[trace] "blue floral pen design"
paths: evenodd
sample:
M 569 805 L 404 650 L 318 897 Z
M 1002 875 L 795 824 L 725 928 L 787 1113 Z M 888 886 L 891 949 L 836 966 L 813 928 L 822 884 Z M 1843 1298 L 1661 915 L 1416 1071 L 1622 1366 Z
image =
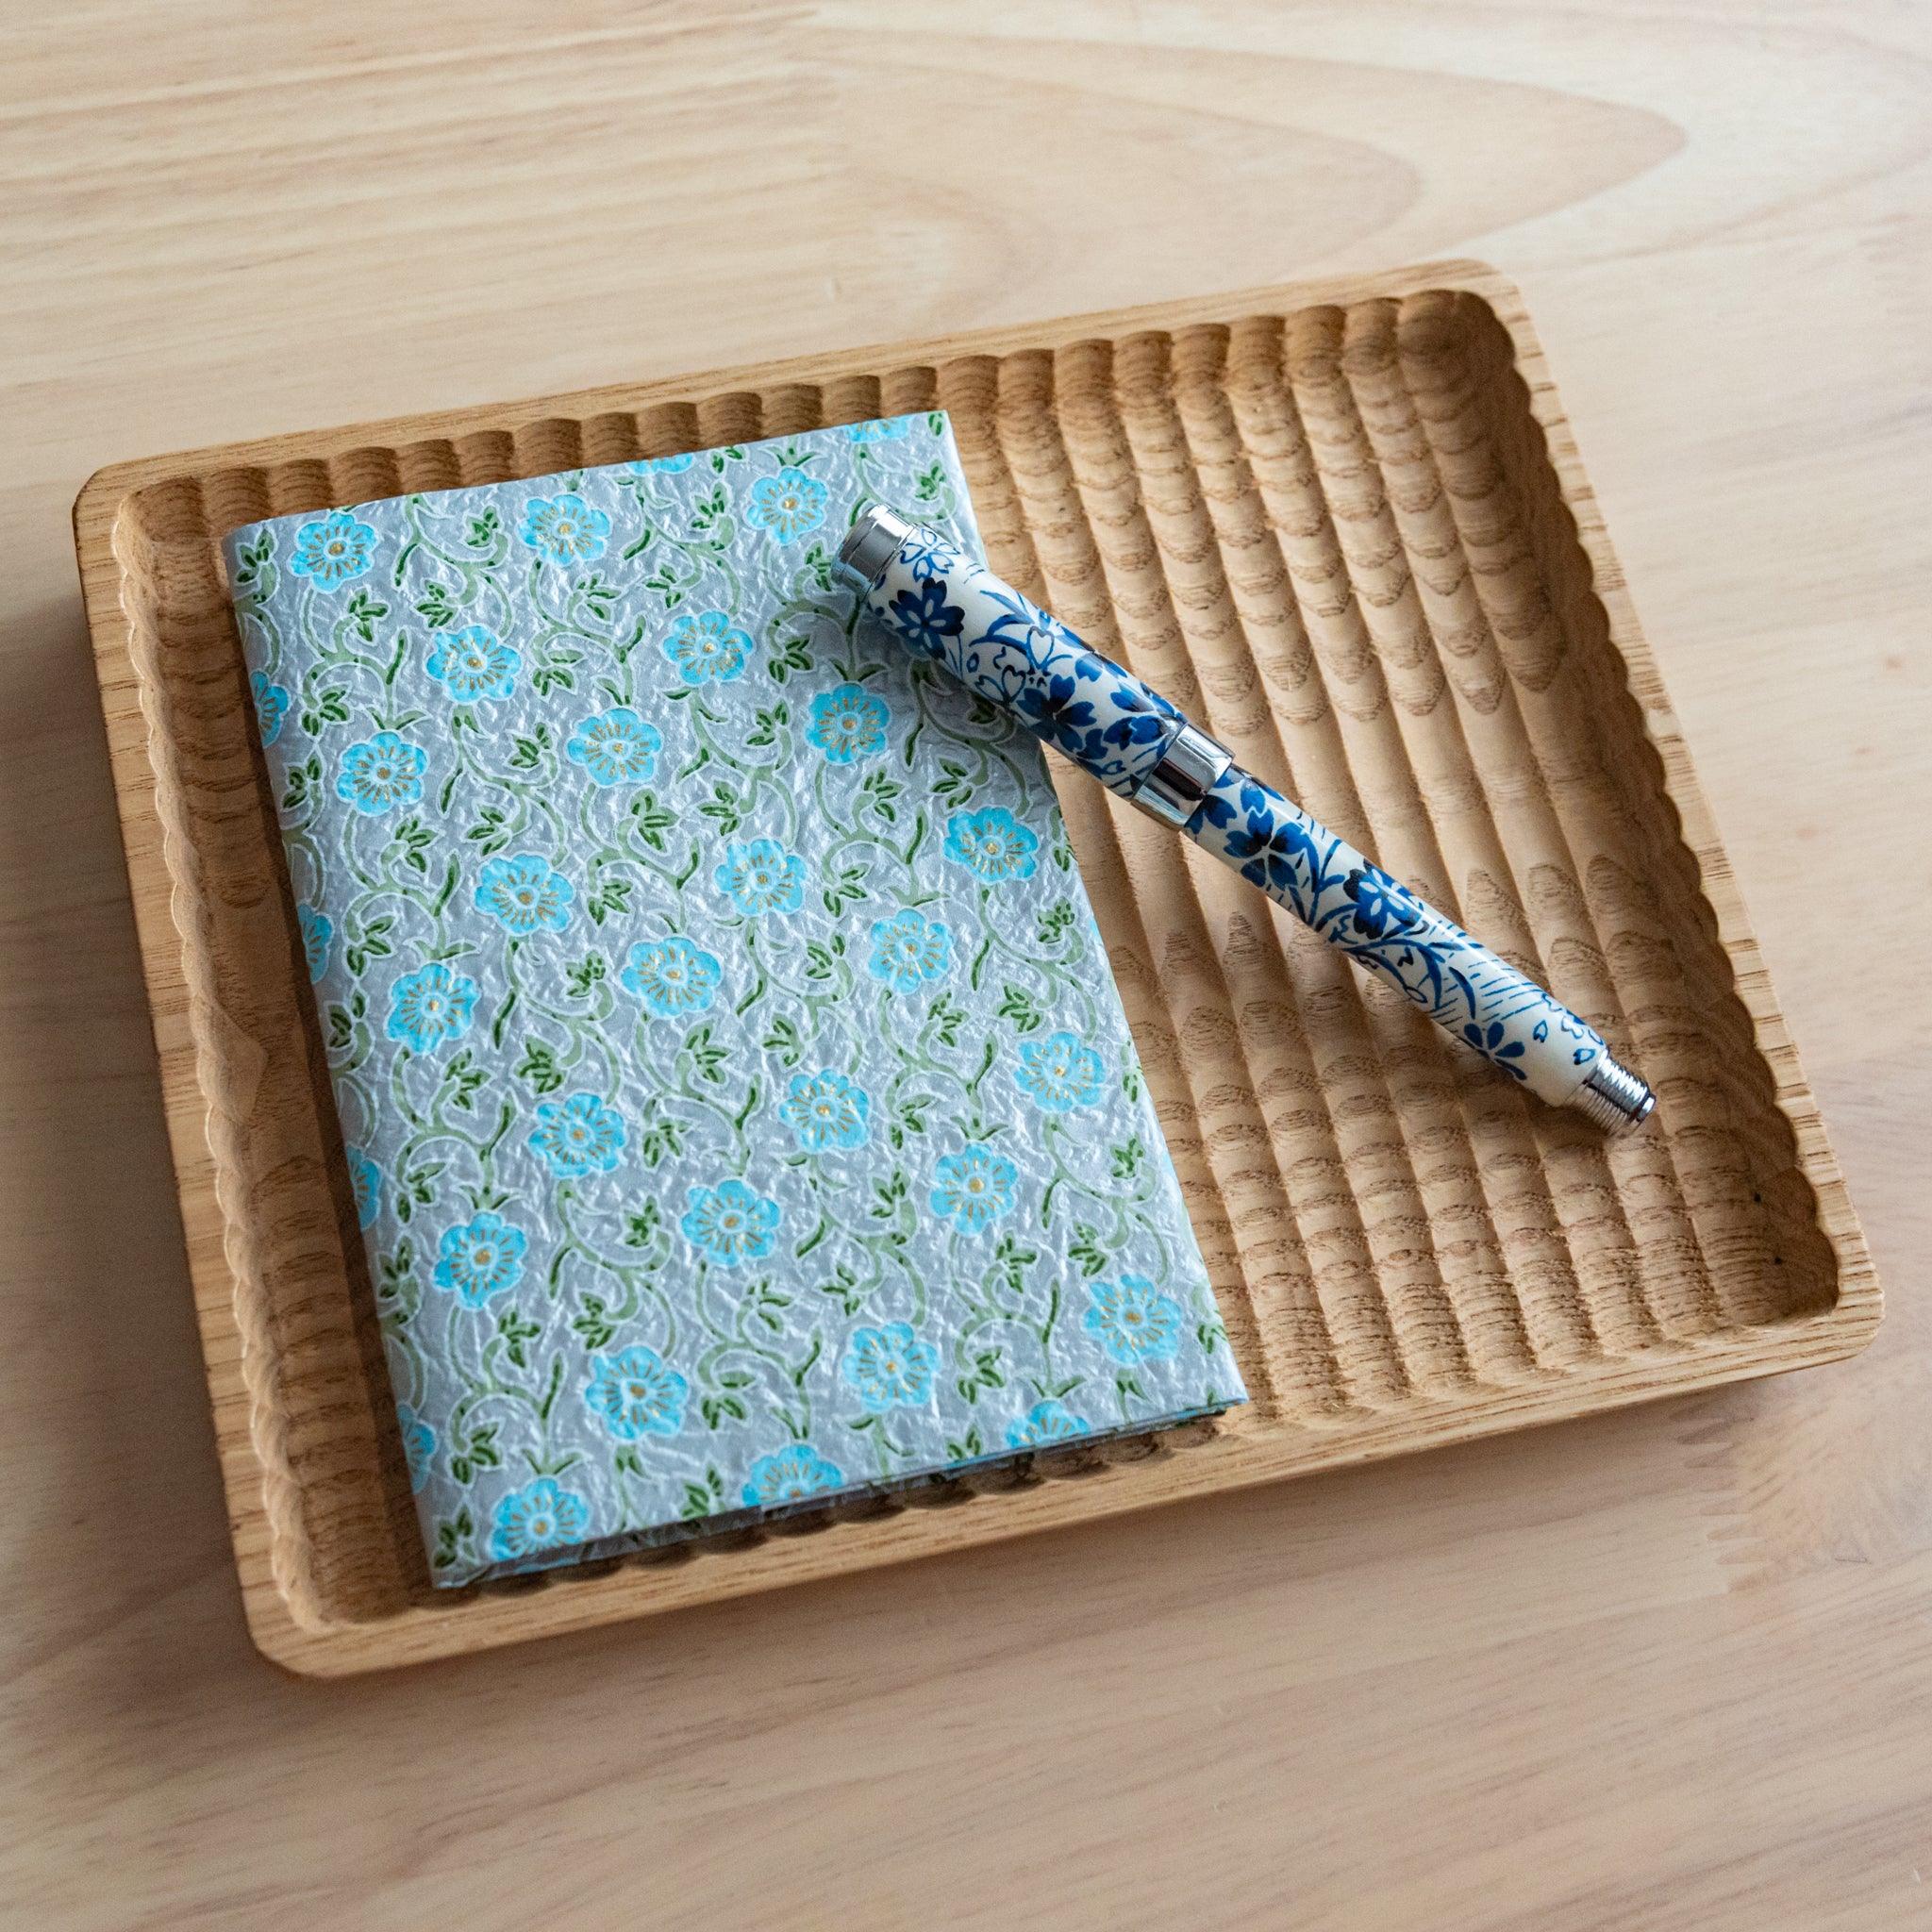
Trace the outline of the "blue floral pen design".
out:
M 1391 980 L 1438 1024 L 1547 1103 L 1575 1107 L 1606 1131 L 1632 1130 L 1649 1116 L 1656 1100 L 1646 1083 L 1611 1058 L 1601 1036 L 1568 1008 L 1273 788 L 1237 765 L 1231 754 L 1133 674 L 1086 646 L 1071 630 L 932 530 L 882 505 L 862 511 L 841 546 L 841 562 L 863 583 L 870 614 L 911 652 L 940 664 L 970 691 L 1008 711 L 1108 788 L 1219 858 L 1357 963 Z

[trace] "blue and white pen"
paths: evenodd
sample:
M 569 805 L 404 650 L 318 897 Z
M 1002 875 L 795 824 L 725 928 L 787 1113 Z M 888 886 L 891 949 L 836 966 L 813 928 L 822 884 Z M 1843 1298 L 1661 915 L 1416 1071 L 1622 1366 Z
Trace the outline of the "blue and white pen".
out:
M 841 547 L 841 562 L 864 584 L 866 607 L 908 648 L 941 664 L 972 692 L 1006 709 L 1117 794 L 1194 841 L 1361 965 L 1389 977 L 1437 1024 L 1548 1103 L 1575 1107 L 1605 1130 L 1620 1132 L 1641 1125 L 1656 1104 L 1648 1085 L 1611 1058 L 1601 1036 L 1565 1007 L 1289 800 L 1238 765 L 1231 753 L 1131 673 L 1090 649 L 1062 624 L 953 546 L 942 534 L 881 505 L 862 511 Z

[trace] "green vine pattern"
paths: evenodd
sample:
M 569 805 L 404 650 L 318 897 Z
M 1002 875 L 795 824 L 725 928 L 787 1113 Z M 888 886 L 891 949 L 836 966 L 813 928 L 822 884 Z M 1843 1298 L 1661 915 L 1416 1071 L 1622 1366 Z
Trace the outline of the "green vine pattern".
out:
M 228 566 L 426 1542 L 439 1582 L 542 1566 L 1058 1443 L 1217 1409 L 1243 1398 L 1038 748 L 1029 736 L 867 621 L 835 561 L 839 538 L 870 502 L 899 505 L 975 555 L 978 541 L 948 425 L 935 413 L 254 525 L 227 540 Z

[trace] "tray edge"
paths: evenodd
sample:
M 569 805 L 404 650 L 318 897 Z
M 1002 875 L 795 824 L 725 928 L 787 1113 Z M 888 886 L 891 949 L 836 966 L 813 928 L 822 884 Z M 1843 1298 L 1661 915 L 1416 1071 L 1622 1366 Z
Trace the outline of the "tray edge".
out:
M 522 1596 L 413 1608 L 368 1624 L 310 1624 L 299 1618 L 276 1578 L 263 1489 L 274 1476 L 261 1457 L 242 1352 L 197 1052 L 187 1020 L 190 998 L 175 869 L 142 849 L 164 843 L 146 710 L 112 541 L 123 504 L 135 491 L 212 467 L 272 460 L 291 449 L 332 455 L 370 444 L 648 407 L 652 402 L 784 384 L 1077 341 L 1440 289 L 1466 290 L 1483 299 L 1510 336 L 1516 359 L 1645 732 L 1662 762 L 1668 794 L 1766 1062 L 1840 1273 L 1832 1308 L 1711 1346 L 1588 1376 L 1589 1406 L 1506 1397 L 1458 1404 L 1440 1418 L 1405 1411 L 1398 1441 L 1359 1429 L 1330 1455 L 1300 1449 L 1283 1468 L 1250 1450 L 1245 1467 L 1219 1444 L 1188 1452 L 1190 1476 L 1149 1494 L 1127 1478 L 1141 1463 L 1117 1465 L 1089 1482 L 1088 1521 L 1224 1489 L 1242 1488 L 1842 1358 L 1866 1346 L 1882 1318 L 1882 1296 L 1866 1243 L 1734 880 L 1708 862 L 1724 851 L 1519 287 L 1487 264 L 1460 259 L 1261 287 L 948 335 L 674 374 L 654 380 L 272 436 L 111 464 L 88 478 L 73 506 L 75 539 L 145 983 L 239 1579 L 251 1639 L 267 1658 L 299 1674 L 347 1675 L 690 1607 L 822 1575 L 803 1539 L 800 1559 L 708 1580 L 704 1590 L 634 1602 L 636 1571 L 572 1584 L 569 1603 L 538 1631 L 520 1628 Z M 1031 1533 L 1057 1523 L 1010 1496 L 997 1527 L 963 1538 L 925 1532 L 894 1516 L 891 1549 L 855 1548 L 857 1524 L 841 1527 L 841 1574 Z M 196 1205 L 223 1235 L 210 1255 L 189 1233 Z

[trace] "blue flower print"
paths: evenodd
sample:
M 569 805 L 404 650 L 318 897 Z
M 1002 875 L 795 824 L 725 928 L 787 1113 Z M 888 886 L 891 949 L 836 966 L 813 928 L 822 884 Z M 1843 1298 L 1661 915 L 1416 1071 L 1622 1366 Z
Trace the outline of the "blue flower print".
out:
M 1108 744 L 1129 749 L 1166 743 L 1181 720 L 1181 714 L 1160 694 L 1130 683 L 1115 681 L 1105 698 L 1112 716 L 1102 736 Z
M 1463 1040 L 1505 1072 L 1520 1081 L 1526 1081 L 1526 1071 L 1519 1062 L 1525 1055 L 1525 1043 L 1521 1038 L 1509 1039 L 1504 1023 L 1492 1021 L 1485 1024 L 1478 1023 L 1465 1023 L 1461 1029 Z M 1579 1053 L 1577 1058 L 1579 1064 L 1586 1063 L 1586 1057 Z
M 511 934 L 525 936 L 541 930 L 561 931 L 568 925 L 575 887 L 539 854 L 494 858 L 483 865 L 475 892 L 475 904 L 496 918 Z
M 935 1346 L 918 1339 L 909 1324 L 900 1322 L 878 1327 L 862 1326 L 852 1332 L 841 1365 L 842 1379 L 857 1391 L 867 1411 L 879 1414 L 894 1407 L 913 1407 L 924 1404 L 930 1395 L 940 1353 Z
M 1097 1279 L 1089 1289 L 1090 1304 L 1082 1324 L 1114 1361 L 1129 1367 L 1146 1361 L 1173 1358 L 1178 1351 L 1185 1321 L 1179 1305 L 1144 1277 L 1124 1273 L 1117 1282 Z
M 908 436 L 912 426 L 911 419 L 901 416 L 853 423 L 845 426 L 845 434 L 848 440 L 856 443 L 900 440 Z
M 420 1417 L 408 1403 L 399 1400 L 396 1406 L 402 1441 L 412 1491 L 421 1491 L 429 1475 L 431 1462 L 438 1445 L 438 1438 L 433 1428 Z
M 808 1443 L 799 1442 L 776 1453 L 759 1457 L 751 1466 L 741 1491 L 743 1503 L 750 1507 L 769 1507 L 836 1491 L 846 1482 L 841 1469 L 823 1457 Z
M 1320 877 L 1320 857 L 1310 837 L 1296 821 L 1277 817 L 1257 795 L 1242 799 L 1247 808 L 1246 825 L 1229 829 L 1224 835 L 1225 849 L 1240 861 L 1241 875 L 1273 894 L 1283 895 L 1292 907 L 1298 887 L 1298 866 L 1311 878 Z
M 1352 922 L 1354 930 L 1364 938 L 1375 939 L 1410 929 L 1423 924 L 1424 908 L 1408 890 L 1377 866 L 1361 866 L 1349 872 L 1343 889 L 1355 907 Z
M 709 1008 L 722 976 L 719 959 L 683 937 L 674 936 L 659 941 L 635 942 L 630 949 L 628 962 L 619 976 L 621 985 L 642 1000 L 648 1011 L 659 1017 L 675 1017 Z
M 374 816 L 400 805 L 414 804 L 422 798 L 427 758 L 423 748 L 389 731 L 380 731 L 372 739 L 352 744 L 343 753 L 335 791 L 357 810 Z
M 915 589 L 901 589 L 893 599 L 888 614 L 894 632 L 908 648 L 921 655 L 936 659 L 943 657 L 948 641 L 960 637 L 964 625 L 963 608 L 947 603 L 945 579 L 936 577 L 920 582 Z
M 689 1206 L 678 1224 L 685 1237 L 708 1260 L 728 1268 L 765 1257 L 772 1250 L 782 1213 L 778 1202 L 758 1194 L 741 1179 L 724 1179 L 714 1189 L 694 1186 L 688 1191 Z
M 1028 878 L 1035 874 L 1039 837 L 1028 827 L 1021 824 L 1006 808 L 991 808 L 969 814 L 956 814 L 949 818 L 943 854 L 987 881 Z
M 1025 612 L 1023 630 L 1025 637 L 1024 651 L 1030 661 L 1042 668 L 1052 664 L 1072 669 L 1079 681 L 1102 681 L 1109 668 L 1107 661 L 1088 651 L 1081 638 L 1053 613 L 1035 608 Z M 1127 700 L 1133 696 L 1133 688 L 1125 685 L 1115 694 L 1118 700 Z
M 1105 758 L 1104 741 L 1093 700 L 1082 695 L 1074 676 L 1058 674 L 1027 680 L 1018 693 L 1020 708 L 1036 734 L 1075 759 L 1091 765 L 1099 765 Z
M 934 1186 L 928 1195 L 929 1208 L 961 1232 L 975 1235 L 983 1232 L 1014 1207 L 1018 1173 L 1014 1163 L 976 1143 L 940 1158 L 934 1167 Z
M 560 1486 L 556 1478 L 545 1476 L 504 1496 L 496 1507 L 488 1549 L 493 1560 L 508 1562 L 564 1549 L 584 1539 L 590 1517 L 583 1497 Z
M 344 510 L 338 510 L 318 521 L 301 525 L 297 530 L 289 566 L 291 575 L 312 581 L 318 588 L 331 591 L 371 570 L 376 538 L 375 530 Z
M 1103 1065 L 1099 1053 L 1082 1043 L 1073 1032 L 1059 1031 L 1042 1040 L 1023 1042 L 1020 1048 L 1020 1065 L 1013 1074 L 1016 1084 L 1042 1111 L 1058 1114 L 1095 1105 L 1102 1095 Z
M 523 1274 L 528 1240 L 524 1230 L 494 1212 L 481 1212 L 466 1224 L 448 1228 L 441 1237 L 432 1277 L 435 1288 L 455 1294 L 463 1307 L 478 1310 L 496 1295 L 513 1287 Z
M 958 568 L 961 561 L 960 554 L 930 526 L 920 525 L 908 537 L 899 553 L 901 558 L 917 578 L 941 576 Z
M 352 1145 L 344 1148 L 358 1226 L 364 1230 L 374 1224 L 379 1215 L 381 1204 L 382 1177 L 379 1168 L 362 1149 Z
M 687 452 L 650 458 L 633 460 L 627 466 L 633 474 L 641 475 L 657 474 L 663 475 L 680 474 L 692 466 L 696 459 L 695 454 Z
M 1070 1412 L 1059 1399 L 1048 1399 L 1036 1404 L 1027 1413 L 1008 1425 L 1006 1438 L 1008 1446 L 1014 1449 L 1035 1448 L 1089 1435 L 1091 1427 L 1085 1419 Z
M 821 692 L 813 697 L 808 739 L 833 764 L 847 765 L 880 753 L 886 747 L 890 710 L 885 701 L 855 683 L 844 683 L 828 692 Z
M 652 777 L 663 741 L 659 730 L 628 708 L 620 707 L 582 720 L 565 746 L 567 758 L 583 767 L 595 784 L 602 787 L 642 783 Z
M 537 1127 L 528 1137 L 528 1142 L 546 1161 L 554 1174 L 560 1178 L 575 1178 L 614 1169 L 626 1143 L 626 1128 L 622 1115 L 594 1093 L 579 1091 L 561 1102 L 546 1102 L 536 1108 Z
M 265 747 L 274 744 L 280 735 L 291 703 L 290 691 L 281 685 L 270 682 L 263 672 L 257 671 L 251 674 L 250 688 L 257 713 L 261 744 Z
M 1540 1042 L 1547 1039 L 1550 1023 L 1554 1018 L 1560 1035 L 1579 1042 L 1572 1049 L 1573 1065 L 1584 1066 L 1595 1059 L 1603 1049 L 1603 1042 L 1597 1035 L 1574 1015 L 1556 1006 L 1552 1000 L 1552 1012 L 1547 1017 L 1538 1020 L 1531 1029 L 1532 1038 Z
M 915 909 L 906 908 L 887 920 L 876 921 L 872 927 L 873 949 L 866 967 L 871 975 L 900 994 L 916 992 L 923 983 L 943 975 L 953 965 L 950 930 L 941 923 L 930 920 Z
M 610 525 L 608 516 L 573 492 L 563 492 L 553 498 L 534 497 L 525 503 L 524 518 L 518 532 L 521 541 L 538 553 L 541 559 L 562 568 L 593 561 L 605 553 Z
M 856 1148 L 867 1141 L 870 1098 L 864 1090 L 838 1072 L 826 1069 L 812 1076 L 792 1075 L 786 1099 L 778 1108 L 779 1115 L 795 1132 L 801 1148 L 817 1153 L 830 1147 Z
M 790 541 L 822 524 L 829 492 L 826 484 L 789 465 L 773 476 L 760 477 L 753 484 L 743 518 L 748 527 L 765 530 L 776 541 Z
M 744 630 L 733 626 L 726 612 L 713 609 L 695 614 L 685 614 L 675 620 L 661 645 L 664 654 L 690 686 L 733 681 L 741 675 L 753 648 L 752 640 Z
M 591 1377 L 583 1392 L 586 1406 L 616 1441 L 635 1441 L 647 1435 L 672 1437 L 682 1426 L 688 1396 L 687 1379 L 667 1366 L 656 1351 L 637 1344 L 610 1356 L 592 1355 L 590 1358 Z
M 513 693 L 522 655 L 483 625 L 470 625 L 452 634 L 438 634 L 425 666 L 428 676 L 441 683 L 451 700 L 461 703 L 508 700 Z
M 392 989 L 386 1034 L 419 1053 L 426 1053 L 444 1041 L 461 1038 L 471 1025 L 478 990 L 474 980 L 453 973 L 445 963 L 434 962 L 398 980 Z
M 728 843 L 724 860 L 714 869 L 713 877 L 718 887 L 730 898 L 739 913 L 748 918 L 797 911 L 802 905 L 806 860 L 771 839 L 758 839 L 748 843 Z
M 335 929 L 332 920 L 325 913 L 305 902 L 297 905 L 296 911 L 307 968 L 311 983 L 319 982 L 326 972 Z

